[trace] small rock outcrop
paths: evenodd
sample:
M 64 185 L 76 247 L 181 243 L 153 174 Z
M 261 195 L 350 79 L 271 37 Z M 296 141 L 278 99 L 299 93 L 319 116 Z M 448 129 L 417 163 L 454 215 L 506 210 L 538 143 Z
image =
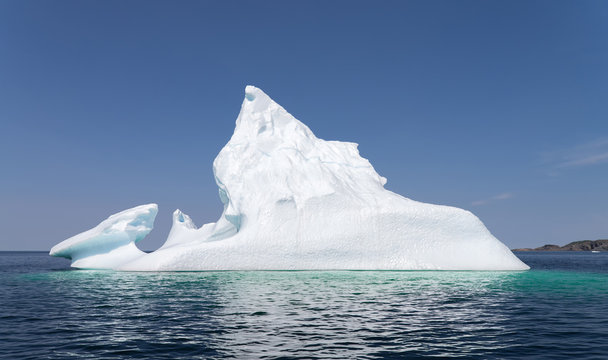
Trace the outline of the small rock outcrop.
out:
M 608 239 L 601 239 L 597 240 L 585 240 L 572 242 L 566 245 L 562 246 L 548 244 L 537 248 L 525 248 L 513 249 L 513 251 L 608 251 Z

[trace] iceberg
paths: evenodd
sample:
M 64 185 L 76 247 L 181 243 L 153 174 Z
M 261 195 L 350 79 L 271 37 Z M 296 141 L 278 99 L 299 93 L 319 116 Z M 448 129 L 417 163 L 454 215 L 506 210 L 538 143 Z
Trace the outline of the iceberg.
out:
M 173 213 L 173 224 L 166 242 L 157 250 L 148 254 L 138 250 L 135 244 L 151 230 L 157 210 L 156 204 L 144 205 L 113 215 L 94 228 L 64 241 L 52 248 L 51 255 L 72 258 L 72 266 L 79 268 L 137 271 L 258 270 L 525 270 L 530 268 L 518 259 L 508 248 L 491 234 L 480 220 L 469 211 L 449 206 L 427 204 L 412 200 L 385 189 L 386 179 L 378 174 L 368 160 L 360 156 L 355 143 L 323 140 L 316 137 L 308 127 L 290 114 L 261 90 L 253 86 L 246 86 L 245 95 L 232 137 L 214 160 L 213 170 L 223 211 L 218 221 L 197 227 L 190 217 L 178 210 Z

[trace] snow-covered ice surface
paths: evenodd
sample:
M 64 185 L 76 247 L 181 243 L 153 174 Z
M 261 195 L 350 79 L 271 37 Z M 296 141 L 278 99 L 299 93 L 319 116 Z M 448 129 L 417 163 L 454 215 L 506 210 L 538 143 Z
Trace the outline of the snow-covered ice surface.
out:
M 423 203 L 408 199 L 385 189 L 386 179 L 378 175 L 370 163 L 360 156 L 355 143 L 319 140 L 307 126 L 295 118 L 258 88 L 248 85 L 233 136 L 214 160 L 213 169 L 224 210 L 218 221 L 198 228 L 188 216 L 177 209 L 173 215 L 173 226 L 165 244 L 153 253 L 145 254 L 133 245 L 150 231 L 157 209 L 154 204 L 137 207 L 112 216 L 94 228 L 62 242 L 51 249 L 51 255 L 71 258 L 73 267 L 144 271 L 227 270 L 358 269 L 409 270 L 426 269 L 449 270 L 524 270 L 529 268 L 487 230 L 481 221 L 470 212 L 458 208 Z

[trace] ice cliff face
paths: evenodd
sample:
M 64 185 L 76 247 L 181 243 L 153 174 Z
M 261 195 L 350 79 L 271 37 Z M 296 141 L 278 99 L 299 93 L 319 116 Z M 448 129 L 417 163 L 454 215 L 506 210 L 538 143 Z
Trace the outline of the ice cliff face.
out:
M 213 170 L 224 209 L 219 221 L 197 228 L 189 217 L 177 209 L 173 216 L 173 226 L 165 244 L 152 254 L 136 254 L 131 250 L 124 260 L 106 261 L 122 250 L 111 250 L 112 246 L 89 248 L 86 266 L 83 257 L 70 250 L 75 238 L 83 249 L 99 242 L 100 236 L 86 232 L 57 245 L 61 250 L 50 254 L 80 259 L 72 263 L 77 267 L 108 268 L 127 270 L 304 269 L 459 269 L 482 270 L 520 270 L 529 268 L 515 257 L 506 246 L 493 237 L 477 217 L 465 210 L 416 202 L 384 189 L 385 179 L 377 174 L 369 162 L 358 154 L 357 144 L 318 139 L 307 126 L 296 119 L 258 88 L 248 86 L 233 136 L 214 161 Z

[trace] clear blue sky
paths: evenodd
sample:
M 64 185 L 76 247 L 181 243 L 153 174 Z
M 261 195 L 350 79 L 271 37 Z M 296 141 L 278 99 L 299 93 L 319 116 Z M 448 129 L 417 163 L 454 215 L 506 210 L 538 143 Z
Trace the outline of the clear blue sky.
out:
M 168 235 L 173 209 L 180 208 L 200 225 L 217 220 L 222 210 L 212 173 L 212 160 L 231 136 L 247 83 L 261 88 L 324 139 L 358 142 L 360 151 L 388 181 L 387 188 L 415 200 L 457 206 L 474 211 L 497 237 L 512 248 L 608 237 L 608 2 L 604 1 L 246 1 L 50 1 L 0 0 L 0 250 L 48 250 L 53 244 L 93 226 L 111 214 L 139 204 L 155 202 L 161 206 L 154 231 L 139 244 L 145 249 L 157 249 Z

